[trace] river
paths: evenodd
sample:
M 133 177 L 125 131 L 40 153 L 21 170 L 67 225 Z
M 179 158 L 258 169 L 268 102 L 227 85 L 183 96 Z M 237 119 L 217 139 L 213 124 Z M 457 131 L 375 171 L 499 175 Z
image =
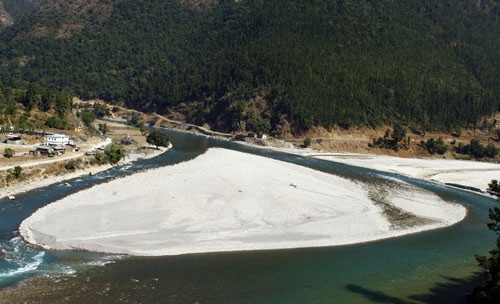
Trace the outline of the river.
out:
M 20 195 L 14 201 L 0 200 L 0 267 L 0 300 L 21 296 L 24 301 L 55 303 L 114 303 L 118 302 L 135 303 L 457 303 L 479 282 L 481 270 L 474 259 L 474 254 L 486 254 L 494 245 L 495 235 L 486 229 L 488 209 L 495 205 L 495 201 L 481 196 L 389 173 L 384 173 L 322 160 L 314 159 L 166 129 L 174 148 L 156 158 L 141 161 L 94 175 L 69 181 L 70 187 L 57 184 Z M 56 252 L 41 250 L 25 244 L 16 233 L 20 222 L 42 206 L 75 192 L 117 177 L 154 167 L 172 165 L 196 157 L 211 147 L 220 147 L 259 155 L 293 163 L 356 180 L 398 179 L 432 191 L 447 200 L 458 202 L 467 207 L 468 214 L 465 220 L 450 227 L 379 241 L 347 246 L 285 250 L 201 254 L 167 257 L 129 257 L 79 252 Z

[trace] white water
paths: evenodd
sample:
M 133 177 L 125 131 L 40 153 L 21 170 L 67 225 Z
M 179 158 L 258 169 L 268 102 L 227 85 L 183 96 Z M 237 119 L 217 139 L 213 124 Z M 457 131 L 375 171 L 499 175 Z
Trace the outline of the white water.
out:
M 0 246 L 4 256 L 4 263 L 6 267 L 1 267 L 8 270 L 0 272 L 0 283 L 13 277 L 28 273 L 37 270 L 42 263 L 45 255 L 45 251 L 41 251 L 28 246 L 24 242 L 20 237 L 15 237 L 7 242 L 1 243 Z

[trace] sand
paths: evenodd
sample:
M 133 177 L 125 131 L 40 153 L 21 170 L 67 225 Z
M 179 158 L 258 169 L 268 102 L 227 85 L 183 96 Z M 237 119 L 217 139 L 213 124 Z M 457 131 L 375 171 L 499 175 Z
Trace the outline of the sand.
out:
M 388 184 L 369 185 L 292 164 L 244 153 L 214 147 L 193 160 L 175 165 L 150 170 L 121 178 L 79 192 L 43 207 L 21 223 L 19 230 L 25 240 L 48 249 L 77 249 L 101 252 L 148 256 L 174 255 L 190 253 L 311 247 L 350 244 L 392 237 L 452 225 L 465 217 L 466 209 L 460 205 L 444 201 L 432 193 L 397 181 L 387 181 Z M 387 206 L 407 216 L 408 222 L 393 222 L 387 212 Z M 377 203 L 372 196 L 377 196 L 384 204 Z
M 484 162 L 460 160 L 436 159 L 427 159 L 405 158 L 375 155 L 346 153 L 306 153 L 302 152 L 301 155 L 313 157 L 347 164 L 360 167 L 395 173 L 411 177 L 441 183 L 453 183 L 476 188 L 485 191 L 492 179 L 500 179 L 500 164 Z

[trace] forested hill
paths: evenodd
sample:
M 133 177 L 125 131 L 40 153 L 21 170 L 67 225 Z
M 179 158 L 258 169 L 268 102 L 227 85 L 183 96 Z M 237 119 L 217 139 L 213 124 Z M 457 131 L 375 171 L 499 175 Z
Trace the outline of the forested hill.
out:
M 12 24 L 13 23 L 12 18 L 5 9 L 1 0 L 0 1 L 0 31 L 1 29 L 1 28 Z
M 0 30 L 4 26 L 10 25 L 23 15 L 33 10 L 42 0 L 0 0 Z
M 498 111 L 500 103 L 500 0 L 413 0 L 403 1 L 381 0 L 334 1 L 318 0 L 222 0 L 218 1 L 142 0 L 91 0 L 88 6 L 64 10 L 64 3 L 78 3 L 82 1 L 49 0 L 63 5 L 52 9 L 38 9 L 18 23 L 0 33 L 0 79 L 19 78 L 44 85 L 70 89 L 83 98 L 100 98 L 143 110 L 162 113 L 181 112 L 192 123 L 208 123 L 221 130 L 265 130 L 272 128 L 277 133 L 300 132 L 314 125 L 329 127 L 375 126 L 399 122 L 420 128 L 435 129 L 450 129 L 477 124 L 482 116 Z M 76 27 L 68 18 L 76 9 L 81 21 Z M 40 31 L 50 27 L 76 29 L 58 35 L 59 31 Z

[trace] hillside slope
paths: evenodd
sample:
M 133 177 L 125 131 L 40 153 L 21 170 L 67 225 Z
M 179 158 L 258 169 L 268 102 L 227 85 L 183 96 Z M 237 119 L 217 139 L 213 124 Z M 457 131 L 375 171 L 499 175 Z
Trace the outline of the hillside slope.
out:
M 162 113 L 179 112 L 185 120 L 199 124 L 208 123 L 218 130 L 273 131 L 277 134 L 298 133 L 315 125 L 329 127 L 375 126 L 400 122 L 420 128 L 450 130 L 459 126 L 472 126 L 480 123 L 480 118 L 499 109 L 500 83 L 500 12 L 498 0 L 475 1 L 471 0 L 354 1 L 254 0 L 231 1 L 115 0 L 71 1 L 50 0 L 32 13 L 20 23 L 6 29 L 0 36 L 0 64 L 6 68 L 0 70 L 0 78 L 16 77 L 50 86 L 68 88 L 83 98 L 99 98 L 143 110 Z
M 27 13 L 28 13 L 37 7 L 43 0 L 0 0 L 0 15 L 2 15 L 2 10 L 6 16 L 7 15 L 11 22 L 3 25 L 10 25 L 17 20 L 22 16 Z
M 11 25 L 13 23 L 12 18 L 5 9 L 1 0 L 0 1 L 0 29 L 3 27 Z

